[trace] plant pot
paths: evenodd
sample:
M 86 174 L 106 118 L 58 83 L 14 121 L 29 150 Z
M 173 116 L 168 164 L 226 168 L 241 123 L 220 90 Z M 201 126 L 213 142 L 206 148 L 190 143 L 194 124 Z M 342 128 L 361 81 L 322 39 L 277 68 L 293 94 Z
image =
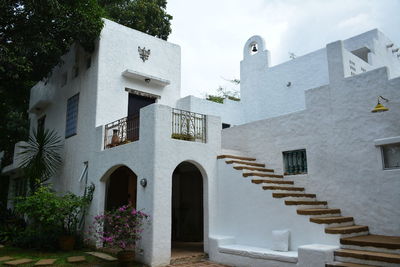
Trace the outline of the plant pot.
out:
M 75 241 L 75 236 L 60 236 L 59 239 L 59 246 L 61 250 L 66 251 L 72 251 L 74 249 Z
M 127 250 L 122 250 L 117 253 L 117 257 L 119 262 L 129 262 L 134 261 L 135 257 L 135 251 Z

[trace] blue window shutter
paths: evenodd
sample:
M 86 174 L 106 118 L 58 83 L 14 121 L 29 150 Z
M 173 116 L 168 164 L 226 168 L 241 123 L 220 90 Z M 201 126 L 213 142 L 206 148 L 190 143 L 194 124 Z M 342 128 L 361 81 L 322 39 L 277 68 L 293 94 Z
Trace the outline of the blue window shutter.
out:
M 79 97 L 79 93 L 75 95 L 68 99 L 67 104 L 66 122 L 65 137 L 67 138 L 76 134 L 77 132 L 77 125 L 78 113 Z

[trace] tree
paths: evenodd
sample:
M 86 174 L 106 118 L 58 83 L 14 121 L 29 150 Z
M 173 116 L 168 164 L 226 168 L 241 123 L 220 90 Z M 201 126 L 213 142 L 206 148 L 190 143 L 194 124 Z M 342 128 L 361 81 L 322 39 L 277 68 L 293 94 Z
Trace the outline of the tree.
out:
M 157 37 L 166 40 L 171 32 L 171 25 L 170 21 L 173 17 L 166 12 L 167 0 L 99 0 L 99 4 L 104 8 L 107 17 L 116 22 L 126 26 L 140 31 Z
M 206 95 L 206 99 L 217 103 L 223 103 L 223 100 L 227 98 L 227 99 L 235 101 L 240 101 L 240 92 L 235 88 L 227 89 L 226 86 L 219 86 L 217 90 L 215 95 Z M 225 80 L 236 86 L 240 84 L 240 80 L 238 79 L 229 80 L 222 78 Z
M 60 151 L 62 147 L 61 140 L 54 131 L 46 130 L 40 129 L 42 130 L 34 130 L 26 145 L 20 147 L 24 150 L 21 153 L 21 164 L 26 176 L 29 180 L 30 194 L 32 194 L 52 176 L 56 174 L 62 163 L 62 160 L 60 155 Z
M 6 154 L 3 166 L 11 161 L 14 144 L 19 141 L 27 139 L 29 126 L 27 112 L 29 101 L 29 90 L 34 84 L 50 75 L 52 70 L 57 64 L 61 64 L 60 57 L 66 53 L 73 43 L 77 43 L 90 53 L 94 48 L 94 42 L 100 34 L 103 24 L 102 17 L 107 17 L 122 24 L 166 40 L 171 31 L 170 24 L 172 17 L 166 13 L 166 0 L 72 0 L 68 1 L 56 0 L 1 0 L 0 5 L 0 141 L 0 151 L 5 150 Z
M 11 152 L 16 142 L 27 138 L 28 122 L 27 112 L 29 99 L 29 89 L 36 83 L 49 75 L 53 67 L 60 63 L 61 56 L 66 53 L 71 45 L 76 42 L 88 51 L 92 51 L 94 47 L 94 40 L 98 37 L 103 26 L 102 17 L 105 13 L 95 0 L 76 0 L 72 1 L 50 0 L 2 0 L 0 4 L 0 128 L 0 150 L 6 150 L 8 159 L 12 156 Z

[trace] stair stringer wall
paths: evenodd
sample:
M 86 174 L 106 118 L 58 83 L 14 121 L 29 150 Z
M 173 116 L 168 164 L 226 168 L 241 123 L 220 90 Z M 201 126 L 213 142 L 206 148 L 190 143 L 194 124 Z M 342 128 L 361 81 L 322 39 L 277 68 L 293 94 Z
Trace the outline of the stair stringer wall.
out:
M 296 215 L 296 207 L 290 206 L 286 206 L 283 199 L 276 199 L 272 197 L 272 191 L 263 190 L 261 186 L 252 183 L 250 178 L 244 178 L 241 171 L 233 169 L 231 164 L 226 164 L 224 160 L 218 160 L 218 164 L 217 217 L 216 228 L 212 231 L 212 235 L 233 236 L 237 244 L 260 247 L 272 249 L 272 230 L 279 230 L 288 229 L 290 232 L 289 250 L 296 250 L 301 245 L 317 243 L 320 244 L 335 245 L 339 245 L 339 236 L 335 235 L 329 235 L 324 233 L 324 225 L 320 225 L 309 222 L 309 216 Z

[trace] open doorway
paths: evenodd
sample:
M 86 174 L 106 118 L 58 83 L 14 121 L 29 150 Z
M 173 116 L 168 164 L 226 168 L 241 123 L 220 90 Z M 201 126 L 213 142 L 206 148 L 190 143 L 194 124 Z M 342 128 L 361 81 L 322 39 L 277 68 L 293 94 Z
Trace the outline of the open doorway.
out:
M 171 236 L 172 258 L 187 256 L 192 256 L 195 254 L 203 254 L 204 248 L 203 244 L 204 234 L 203 188 L 203 178 L 199 169 L 193 164 L 189 162 L 183 162 L 177 166 L 172 175 L 172 231 Z
M 137 177 L 135 173 L 126 166 L 121 166 L 111 173 L 107 182 L 106 195 L 106 201 L 105 210 L 109 211 L 117 208 L 124 205 L 130 204 L 136 208 L 137 182 Z

